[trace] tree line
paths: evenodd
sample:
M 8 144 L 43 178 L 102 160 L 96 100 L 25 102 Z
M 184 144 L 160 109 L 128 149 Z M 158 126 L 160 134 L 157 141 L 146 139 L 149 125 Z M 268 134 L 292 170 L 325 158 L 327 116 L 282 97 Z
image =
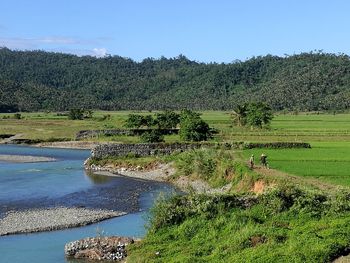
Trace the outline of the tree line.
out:
M 118 56 L 110 56 L 98 58 L 40 51 L 15 51 L 5 48 L 0 48 L 0 112 L 51 110 L 62 111 L 75 108 L 111 110 L 179 110 L 185 108 L 195 110 L 231 110 L 250 101 L 262 101 L 270 105 L 273 110 L 309 111 L 324 110 L 347 110 L 350 105 L 350 63 L 349 56 L 344 54 L 331 54 L 320 52 L 303 53 L 291 56 L 280 57 L 271 55 L 254 57 L 245 61 L 236 61 L 232 63 L 201 63 L 190 60 L 183 55 L 173 58 L 147 58 L 140 62 Z

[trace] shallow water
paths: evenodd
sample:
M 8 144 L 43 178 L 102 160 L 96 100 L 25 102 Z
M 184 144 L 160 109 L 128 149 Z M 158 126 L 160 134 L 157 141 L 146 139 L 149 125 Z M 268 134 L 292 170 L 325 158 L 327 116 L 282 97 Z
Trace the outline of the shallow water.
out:
M 100 222 L 88 226 L 58 231 L 0 237 L 0 262 L 65 262 L 64 253 L 64 243 L 89 236 L 104 235 L 120 235 L 142 237 L 145 232 L 145 212 L 152 204 L 160 192 L 168 192 L 172 190 L 168 184 L 150 182 L 122 177 L 109 177 L 86 174 L 83 168 L 83 161 L 90 155 L 89 151 L 83 150 L 52 149 L 7 145 L 0 145 L 0 154 L 31 155 L 57 158 L 56 162 L 36 163 L 10 163 L 0 162 L 0 216 L 10 210 L 24 210 L 30 208 L 41 208 L 58 206 L 79 206 L 93 208 L 104 208 L 129 212 L 128 215 Z

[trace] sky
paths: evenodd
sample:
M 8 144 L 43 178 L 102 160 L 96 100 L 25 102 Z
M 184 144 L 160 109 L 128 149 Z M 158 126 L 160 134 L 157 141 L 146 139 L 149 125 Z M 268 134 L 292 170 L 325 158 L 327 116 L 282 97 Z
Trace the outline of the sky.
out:
M 175 57 L 182 54 L 192 60 L 203 62 L 229 63 L 238 59 L 245 60 L 251 57 L 270 54 L 282 56 L 317 50 L 325 52 L 350 54 L 350 1 L 346 0 L 0 0 L 0 47 L 7 47 L 14 50 L 41 50 L 102 57 L 106 55 L 116 55 L 140 61 L 145 58 Z

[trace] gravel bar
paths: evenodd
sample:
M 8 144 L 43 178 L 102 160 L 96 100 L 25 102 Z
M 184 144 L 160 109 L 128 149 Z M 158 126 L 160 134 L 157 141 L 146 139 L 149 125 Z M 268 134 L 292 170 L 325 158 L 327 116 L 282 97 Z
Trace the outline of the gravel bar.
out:
M 74 208 L 56 207 L 58 208 L 46 209 L 37 209 L 22 211 L 11 211 L 7 212 L 4 218 L 0 219 L 0 236 L 13 234 L 28 233 L 46 231 L 50 231 L 87 225 L 90 224 L 107 219 L 119 216 L 125 215 L 125 212 L 121 212 L 109 210 L 97 210 L 82 208 Z
M 49 162 L 56 161 L 56 159 L 48 157 L 37 156 L 21 155 L 6 155 L 0 154 L 0 161 L 12 162 L 21 163 L 40 162 Z

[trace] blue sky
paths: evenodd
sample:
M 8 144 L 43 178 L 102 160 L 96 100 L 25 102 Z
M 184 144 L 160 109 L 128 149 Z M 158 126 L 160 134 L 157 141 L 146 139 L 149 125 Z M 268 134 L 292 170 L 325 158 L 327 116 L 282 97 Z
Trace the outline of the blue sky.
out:
M 244 60 L 253 56 L 270 54 L 277 55 L 291 54 L 321 49 L 325 52 L 350 54 L 350 1 L 342 0 L 211 0 L 97 0 L 0 0 L 0 45 L 13 49 L 28 50 L 43 50 L 76 54 L 101 56 L 108 54 L 129 57 L 137 61 L 147 57 L 159 58 L 160 56 L 173 57 L 182 54 L 193 60 L 204 62 L 230 62 L 237 59 Z

